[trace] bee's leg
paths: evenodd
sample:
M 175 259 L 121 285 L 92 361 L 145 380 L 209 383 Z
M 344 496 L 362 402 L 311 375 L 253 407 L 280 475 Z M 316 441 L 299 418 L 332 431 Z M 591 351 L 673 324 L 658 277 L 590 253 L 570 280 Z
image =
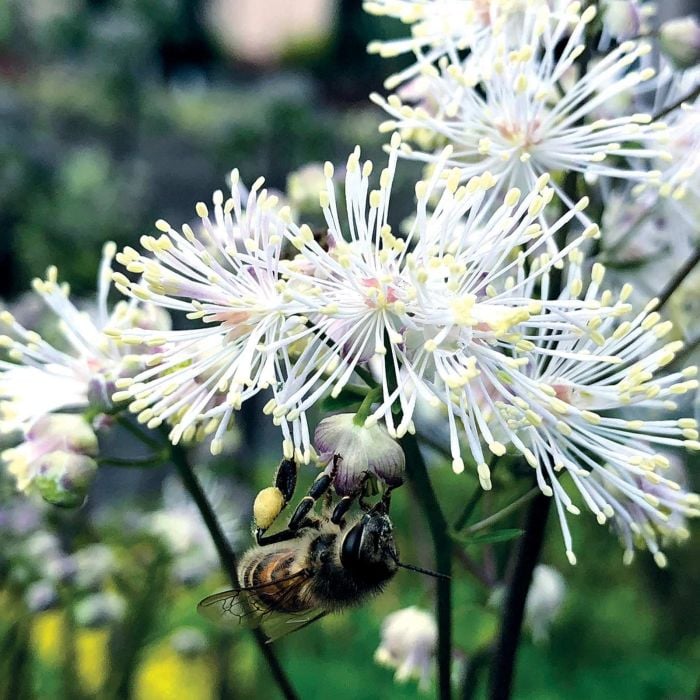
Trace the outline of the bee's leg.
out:
M 331 522 L 337 525 L 344 525 L 344 517 L 347 513 L 355 500 L 357 500 L 364 511 L 369 509 L 363 503 L 364 489 L 367 482 L 371 477 L 370 472 L 365 472 L 357 489 L 350 495 L 342 497 L 334 509 L 330 519 Z
M 330 471 L 331 481 L 334 482 L 339 468 L 339 465 L 342 460 L 342 456 L 336 453 L 333 458 L 333 463 Z M 324 513 L 330 511 L 332 504 L 332 493 L 329 487 L 324 494 Z
M 285 504 L 289 502 L 293 497 L 297 481 L 297 466 L 294 460 L 290 460 L 284 459 L 279 465 L 275 475 L 275 486 L 279 489 L 283 496 Z
M 380 501 L 375 505 L 374 510 L 387 514 L 389 513 L 392 491 L 398 486 L 387 486 L 382 497 Z
M 325 472 L 318 476 L 310 488 L 307 494 L 299 503 L 289 519 L 287 529 L 278 533 L 268 536 L 264 536 L 264 530 L 257 529 L 256 536 L 257 544 L 262 545 L 293 539 L 301 527 L 318 526 L 318 519 L 308 517 L 317 500 L 328 493 L 337 473 L 341 459 L 341 455 L 334 455 L 333 466 L 329 472 Z M 279 466 L 278 477 L 282 471 L 282 465 Z M 296 483 L 296 469 L 294 475 L 294 483 Z M 278 482 L 277 487 L 282 490 Z
M 273 525 L 281 512 L 286 507 L 293 496 L 296 485 L 297 475 L 297 466 L 293 460 L 284 459 L 279 465 L 275 473 L 274 486 L 266 488 L 259 492 L 255 499 L 253 507 L 255 528 L 258 537 Z

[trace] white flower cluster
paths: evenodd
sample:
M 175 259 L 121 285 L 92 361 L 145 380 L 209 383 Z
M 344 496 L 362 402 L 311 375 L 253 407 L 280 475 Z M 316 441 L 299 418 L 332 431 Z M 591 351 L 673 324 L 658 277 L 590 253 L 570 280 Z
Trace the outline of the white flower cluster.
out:
M 6 317 L 14 338 L 3 340 L 20 365 L 4 363 L 0 388 L 4 421 L 23 426 L 39 413 L 86 403 L 89 382 L 97 371 L 114 383 L 113 402 L 130 410 L 148 429 L 168 425 L 172 442 L 208 435 L 216 455 L 242 403 L 262 392 L 269 398 L 264 410 L 281 429 L 285 457 L 307 463 L 314 455 L 309 413 L 323 397 L 376 392 L 362 429 L 382 424 L 393 439 L 415 431 L 416 406 L 427 405 L 445 415 L 454 472 L 462 472 L 469 453 L 483 488 L 492 488 L 490 463 L 510 450 L 530 464 L 542 491 L 555 499 L 569 560 L 576 562 L 566 515 L 590 510 L 601 524 L 611 520 L 628 546 L 645 545 L 663 565 L 659 542 L 687 517 L 700 514 L 697 498 L 663 473 L 670 462 L 657 448 L 700 449 L 696 421 L 678 417 L 677 398 L 697 389 L 696 368 L 661 370 L 675 362 L 682 345 L 655 310 L 655 298 L 635 313 L 628 284 L 604 288 L 604 266 L 586 257 L 606 242 L 588 211 L 588 191 L 604 204 L 618 194 L 621 181 L 632 197 L 649 192 L 678 201 L 691 191 L 697 167 L 684 145 L 696 136 L 685 120 L 698 114 L 691 106 L 668 117 L 668 125 L 627 105 L 642 96 L 641 84 L 655 81 L 648 44 L 609 31 L 613 47 L 601 56 L 590 50 L 596 7 L 552 0 L 380 0 L 366 3 L 370 12 L 398 17 L 411 26 L 411 38 L 371 46 L 384 56 L 413 52 L 417 62 L 389 80 L 411 96 L 374 97 L 391 115 L 388 161 L 378 174 L 357 148 L 348 158 L 340 193 L 331 162 L 314 176 L 325 182 L 318 195 L 327 230 L 321 239 L 258 180 L 245 198 L 234 169 L 230 197 L 217 190 L 212 206 L 196 205 L 201 225 L 176 227 L 160 219 L 156 235 L 142 236 L 140 249 L 127 247 L 116 256 L 124 271 L 111 274 L 117 289 L 133 301 L 94 326 L 72 309 L 53 276 L 38 288 L 68 324 L 64 332 L 76 351 L 62 354 Z M 415 214 L 401 233 L 391 211 L 392 183 L 401 157 L 419 158 L 428 165 L 415 187 Z M 26 380 L 45 381 L 65 383 L 60 402 L 47 390 L 41 406 L 26 406 Z M 166 309 L 187 318 L 186 328 L 136 322 L 144 308 Z M 584 190 L 572 191 L 563 182 L 578 175 Z

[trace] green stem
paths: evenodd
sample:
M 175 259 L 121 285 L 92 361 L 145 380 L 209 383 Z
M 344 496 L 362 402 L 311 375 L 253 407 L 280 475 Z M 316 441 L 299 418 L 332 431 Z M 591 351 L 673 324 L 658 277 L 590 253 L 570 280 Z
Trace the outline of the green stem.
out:
M 376 382 L 372 376 L 371 372 L 363 368 L 358 365 L 356 365 L 354 369 L 355 373 L 366 383 L 368 387 L 372 388 L 376 388 Z
M 452 597 L 451 580 L 453 543 L 449 533 L 449 526 L 443 514 L 429 478 L 427 467 L 415 435 L 407 432 L 399 441 L 406 455 L 406 468 L 409 485 L 427 520 L 433 543 L 436 570 L 446 576 L 437 579 L 437 606 L 438 646 L 437 655 L 439 700 L 451 700 L 452 693 L 451 678 L 452 650 L 452 623 L 451 619 Z M 398 379 L 388 352 L 385 363 L 386 382 L 391 393 L 398 385 Z M 385 345 L 390 348 L 390 340 L 385 336 Z M 400 422 L 403 416 L 400 410 L 396 418 Z
M 700 262 L 700 245 L 686 261 L 682 267 L 671 279 L 666 286 L 658 296 L 658 303 L 656 309 L 658 311 L 664 306 L 675 292 L 682 284 L 688 276 Z
M 451 576 L 453 543 L 448 533 L 448 526 L 434 492 L 416 436 L 408 433 L 400 441 L 406 455 L 407 472 L 409 477 L 409 484 L 426 517 L 431 535 L 435 554 L 435 562 L 437 571 L 447 576 Z M 451 665 L 452 659 L 451 582 L 450 578 L 439 578 L 437 582 L 438 668 L 439 700 L 450 700 L 452 692 L 451 683 Z
M 531 500 L 540 492 L 539 488 L 535 487 L 512 503 L 484 519 L 467 528 L 466 533 L 471 534 L 487 528 L 515 511 L 523 505 Z
M 170 450 L 171 459 L 186 489 L 194 501 L 209 532 L 223 566 L 234 589 L 239 586 L 237 570 L 237 560 L 234 552 L 219 523 L 215 513 L 201 485 L 195 475 L 190 464 L 184 449 L 178 445 L 171 445 Z M 258 647 L 266 661 L 281 693 L 288 700 L 296 700 L 297 696 L 280 663 L 261 630 L 256 628 L 251 631 Z
M 372 404 L 378 399 L 381 394 L 381 390 L 378 386 L 367 393 L 353 419 L 354 426 L 363 427 L 371 412 Z

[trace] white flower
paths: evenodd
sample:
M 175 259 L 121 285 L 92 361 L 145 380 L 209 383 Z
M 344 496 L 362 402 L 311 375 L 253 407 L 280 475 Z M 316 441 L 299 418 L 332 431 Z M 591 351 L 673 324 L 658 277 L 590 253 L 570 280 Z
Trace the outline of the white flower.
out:
M 678 341 L 661 344 L 673 324 L 661 321 L 653 299 L 642 312 L 623 320 L 632 310 L 625 302 L 632 290 L 624 287 L 617 302 L 610 291 L 599 292 L 605 270 L 598 264 L 594 265 L 588 289 L 584 288 L 580 273 L 581 254 L 575 253 L 569 267 L 560 299 L 599 299 L 601 306 L 597 316 L 576 330 L 552 328 L 548 333 L 537 331 L 525 336 L 544 352 L 531 363 L 500 373 L 496 386 L 503 399 L 496 403 L 499 419 L 508 430 L 512 444 L 521 452 L 535 471 L 540 490 L 554 499 L 570 563 L 576 562 L 566 513 L 580 514 L 560 476 L 566 474 L 585 505 L 602 525 L 612 517 L 636 533 L 661 566 L 666 561 L 659 548 L 657 535 L 674 512 L 687 516 L 699 515 L 698 499 L 663 473 L 670 461 L 655 448 L 680 447 L 699 451 L 697 424 L 694 419 L 623 417 L 630 409 L 660 412 L 677 411 L 676 397 L 698 389 L 695 366 L 659 377 L 660 370 L 671 363 L 683 344 Z M 649 523 L 638 529 L 629 510 L 640 507 Z M 649 487 L 664 487 L 653 494 Z
M 25 329 L 7 310 L 0 313 L 0 327 L 4 325 L 7 335 L 0 336 L 0 348 L 6 348 L 11 362 L 0 360 L 0 431 L 29 430 L 36 421 L 53 411 L 97 405 L 102 409 L 115 379 L 135 370 L 134 357 L 126 352 L 125 346 L 118 344 L 104 333 L 105 327 L 120 328 L 161 326 L 166 322 L 152 308 L 123 302 L 117 304 L 110 314 L 106 305 L 111 278 L 110 264 L 115 252 L 114 243 L 107 243 L 104 248 L 98 279 L 97 309 L 93 317 L 78 310 L 70 300 L 68 285 L 58 283 L 56 268 L 49 268 L 46 280 L 34 280 L 34 288 L 55 316 L 61 343 L 59 347 L 50 344 L 34 331 Z
M 368 362 L 374 367 L 383 392 L 366 425 L 382 420 L 393 438 L 413 429 L 412 417 L 417 401 L 448 405 L 452 455 L 456 472 L 465 468 L 460 456 L 459 429 L 465 428 L 468 445 L 479 462 L 483 485 L 490 484 L 480 442 L 481 434 L 497 454 L 505 449 L 494 440 L 481 415 L 473 415 L 470 382 L 483 372 L 496 372 L 513 360 L 499 350 L 518 340 L 514 327 L 527 321 L 538 325 L 541 304 L 522 291 L 543 269 L 508 280 L 518 266 L 512 252 L 521 247 L 547 247 L 554 235 L 586 205 L 582 202 L 552 225 L 541 228 L 541 213 L 553 194 L 544 175 L 524 197 L 517 189 L 509 191 L 500 206 L 492 206 L 494 179 L 487 173 L 460 186 L 464 171 L 445 168 L 438 162 L 429 179 L 416 184 L 417 214 L 405 239 L 395 236 L 388 221 L 392 185 L 400 139 L 393 136 L 388 167 L 380 173 L 378 190 L 370 190 L 371 161 L 361 164 L 359 148 L 349 158 L 345 183 L 346 212 L 339 211 L 332 180 L 333 168 L 327 163 L 327 190 L 321 194 L 332 247 L 324 250 L 307 229 L 293 227 L 300 255 L 287 266 L 290 294 L 302 304 L 314 336 L 295 360 L 284 386 L 266 408 L 278 422 L 295 419 L 324 395 L 336 396 L 358 371 L 367 371 Z M 575 243 L 550 259 L 548 265 L 558 264 Z M 308 270 L 314 270 L 312 294 L 306 289 Z M 403 416 L 396 426 L 392 408 L 398 404 Z M 598 236 L 597 226 L 584 230 L 583 237 Z M 435 196 L 436 204 L 429 209 L 428 202 Z M 451 149 L 446 149 L 441 160 L 448 158 Z
M 525 602 L 525 623 L 530 629 L 535 642 L 547 641 L 549 628 L 559 614 L 566 592 L 566 586 L 563 576 L 555 569 L 549 566 L 540 564 L 535 567 L 530 588 Z
M 583 172 L 589 177 L 621 178 L 633 181 L 658 181 L 660 173 L 647 167 L 650 159 L 669 157 L 661 146 L 663 124 L 653 122 L 650 115 L 639 113 L 600 118 L 593 116 L 612 99 L 654 76 L 653 68 L 632 69 L 636 61 L 651 50 L 648 44 L 630 41 L 621 44 L 578 76 L 576 63 L 585 49 L 585 29 L 595 15 L 594 6 L 582 12 L 569 14 L 566 19 L 550 23 L 546 7 L 531 21 L 520 24 L 519 43 L 513 44 L 512 36 L 494 29 L 489 38 L 464 60 L 441 60 L 437 75 L 426 75 L 428 103 L 438 105 L 433 111 L 404 104 L 395 94 L 386 99 L 373 94 L 372 99 L 387 111 L 392 118 L 381 127 L 386 130 L 399 129 L 406 138 L 425 143 L 425 134 L 431 134 L 435 144 L 449 143 L 455 148 L 448 164 L 461 166 L 465 179 L 489 171 L 496 175 L 503 190 L 513 186 L 530 189 L 543 173 Z M 404 156 L 432 163 L 436 158 L 433 148 L 403 148 Z M 565 203 L 572 205 L 554 177 L 552 186 Z
M 115 400 L 131 400 L 129 408 L 152 429 L 167 420 L 172 425 L 171 438 L 174 442 L 193 434 L 199 424 L 205 424 L 205 433 L 213 433 L 211 452 L 219 453 L 234 411 L 247 399 L 268 387 L 276 393 L 279 382 L 283 382 L 290 363 L 288 347 L 304 336 L 303 305 L 293 299 L 282 271 L 282 251 L 288 225 L 284 211 L 276 211 L 277 198 L 260 189 L 262 177 L 251 189 L 246 206 L 242 207 L 237 171 L 232 172 L 232 195 L 225 203 L 221 191 L 215 193 L 213 218 L 204 203 L 196 205 L 202 224 L 197 234 L 186 224 L 180 233 L 163 220 L 156 222 L 160 237 L 144 236 L 141 241 L 147 255 L 128 247 L 116 257 L 129 271 L 143 276 L 135 283 L 119 272 L 114 275 L 117 288 L 127 295 L 182 312 L 195 322 L 194 328 L 161 333 L 136 329 L 114 333 L 125 342 L 160 346 L 160 351 L 148 359 L 149 367 L 132 378 L 120 380 Z M 297 422 L 308 433 L 303 415 Z
M 445 55 L 455 62 L 459 52 L 468 49 L 477 50 L 493 31 L 500 31 L 518 36 L 520 23 L 538 16 L 548 9 L 552 11 L 551 20 L 555 21 L 565 16 L 570 2 L 564 0 L 371 0 L 364 3 L 364 9 L 372 15 L 393 17 L 410 26 L 412 36 L 393 40 L 370 42 L 368 51 L 386 58 L 411 53 L 415 54 L 416 62 L 385 80 L 386 89 L 393 89 L 399 84 L 420 74 L 430 75 L 435 72 L 434 64 Z
M 391 438 L 383 426 L 376 424 L 369 427 L 363 424 L 357 423 L 355 414 L 339 414 L 322 419 L 316 428 L 314 438 L 315 446 L 322 464 L 332 463 L 334 455 L 340 455 L 341 459 L 334 482 L 335 491 L 342 495 L 350 495 L 355 491 L 365 473 L 371 474 L 390 486 L 400 486 L 404 479 L 405 456 L 399 444 Z
M 437 641 L 437 626 L 432 614 L 412 606 L 389 614 L 382 623 L 381 642 L 374 655 L 375 661 L 381 665 L 397 669 L 394 677 L 397 682 L 405 682 L 412 678 L 418 678 L 421 689 L 428 688 L 434 660 Z
M 103 627 L 123 618 L 127 610 L 127 603 L 123 596 L 113 591 L 106 591 L 91 594 L 80 599 L 75 605 L 74 612 L 76 621 L 79 625 L 87 627 Z

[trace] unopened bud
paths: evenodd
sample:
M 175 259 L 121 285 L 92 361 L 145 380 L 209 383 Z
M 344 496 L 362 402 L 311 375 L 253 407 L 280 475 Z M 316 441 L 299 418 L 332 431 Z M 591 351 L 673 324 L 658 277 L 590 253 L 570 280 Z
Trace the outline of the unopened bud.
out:
M 72 508 L 80 506 L 84 501 L 88 490 L 97 470 L 97 464 L 95 460 L 86 455 L 70 451 L 58 450 L 41 457 L 34 483 L 42 497 L 48 502 L 57 506 Z
M 663 52 L 680 68 L 688 68 L 694 65 L 700 57 L 700 24 L 694 16 L 688 16 L 667 21 L 661 25 L 659 32 L 660 44 Z
M 640 11 L 634 0 L 607 0 L 604 5 L 604 12 L 603 17 L 604 25 L 610 35 L 620 42 L 640 34 L 641 22 Z

